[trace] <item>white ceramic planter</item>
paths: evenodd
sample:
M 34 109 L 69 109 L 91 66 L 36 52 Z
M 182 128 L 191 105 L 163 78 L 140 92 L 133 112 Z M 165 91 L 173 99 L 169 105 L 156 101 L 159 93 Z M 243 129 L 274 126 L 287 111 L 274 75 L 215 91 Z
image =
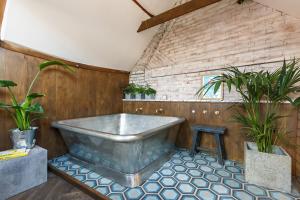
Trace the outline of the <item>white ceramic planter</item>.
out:
M 268 188 L 282 190 L 280 191 L 291 192 L 291 158 L 285 150 L 278 146 L 274 146 L 274 153 L 267 153 L 259 152 L 255 143 L 249 142 L 245 142 L 244 146 L 245 154 L 245 177 L 246 181 L 252 184 L 260 185 Z
M 125 94 L 125 99 L 131 99 L 131 94 Z
M 136 93 L 135 95 L 135 99 L 142 99 L 142 94 L 140 93 Z
M 151 94 L 153 95 L 145 95 L 145 99 L 150 100 L 151 100 L 155 99 L 155 95 Z

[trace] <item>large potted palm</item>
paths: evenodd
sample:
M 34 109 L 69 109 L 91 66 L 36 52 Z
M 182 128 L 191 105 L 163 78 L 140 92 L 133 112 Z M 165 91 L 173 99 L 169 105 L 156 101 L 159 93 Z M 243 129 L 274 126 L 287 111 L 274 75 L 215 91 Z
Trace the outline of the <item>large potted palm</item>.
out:
M 285 116 L 280 115 L 279 109 L 280 104 L 288 102 L 295 106 L 299 106 L 300 102 L 300 97 L 296 98 L 291 97 L 300 91 L 299 81 L 300 83 L 300 69 L 297 61 L 295 59 L 289 63 L 283 62 L 283 66 L 273 72 L 264 71 L 252 72 L 248 72 L 242 71 L 235 67 L 227 68 L 223 74 L 216 77 L 211 81 L 205 85 L 201 87 L 197 94 L 202 95 L 212 88 L 216 93 L 223 83 L 231 92 L 232 86 L 241 96 L 243 112 L 238 112 L 234 117 L 243 127 L 253 142 L 245 142 L 245 178 L 247 182 L 271 188 L 278 189 L 289 192 L 291 191 L 291 159 L 287 152 L 281 147 L 277 145 L 280 140 L 286 141 L 284 137 L 286 133 L 279 125 L 278 120 Z
M 54 65 L 60 66 L 70 71 L 74 71 L 69 66 L 61 62 L 57 61 L 47 61 L 39 64 L 39 71 L 38 71 L 30 85 L 24 100 L 19 103 L 13 91 L 13 87 L 15 87 L 18 85 L 14 82 L 9 80 L 0 80 L 0 87 L 7 88 L 11 101 L 11 105 L 0 101 L 0 108 L 8 112 L 9 112 L 17 127 L 17 128 L 10 130 L 10 134 L 14 149 L 30 149 L 34 147 L 35 143 L 35 138 L 37 127 L 32 127 L 32 121 L 43 117 L 44 110 L 41 104 L 37 102 L 34 102 L 35 99 L 40 98 L 46 95 L 39 93 L 32 93 L 31 91 L 34 84 L 37 81 L 40 74 L 43 71 L 47 68 Z

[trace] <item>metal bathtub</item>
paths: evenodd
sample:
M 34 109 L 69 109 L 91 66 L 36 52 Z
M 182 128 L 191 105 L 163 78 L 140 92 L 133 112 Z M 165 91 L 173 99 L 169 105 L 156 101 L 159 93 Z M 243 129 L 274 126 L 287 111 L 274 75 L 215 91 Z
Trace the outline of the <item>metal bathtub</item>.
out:
M 70 154 L 75 162 L 93 170 L 102 175 L 128 187 L 134 187 L 143 183 L 153 172 L 161 167 L 173 154 L 175 147 L 175 142 L 180 125 L 184 120 L 183 118 L 145 115 L 123 114 L 106 115 L 94 117 L 65 120 L 52 123 L 52 126 L 59 129 L 68 148 Z

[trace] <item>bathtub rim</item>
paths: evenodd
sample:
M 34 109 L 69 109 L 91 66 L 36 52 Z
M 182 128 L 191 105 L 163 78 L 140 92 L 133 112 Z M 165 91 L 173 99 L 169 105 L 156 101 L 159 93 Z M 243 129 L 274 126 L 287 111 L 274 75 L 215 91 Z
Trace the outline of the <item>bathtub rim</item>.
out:
M 83 128 L 60 123 L 62 122 L 70 120 L 77 120 L 98 117 L 98 116 L 88 117 L 77 118 L 57 121 L 51 123 L 51 126 L 60 130 L 60 129 L 72 132 L 78 134 L 82 134 L 97 137 L 114 141 L 119 142 L 131 142 L 147 138 L 158 133 L 156 132 L 158 131 L 169 128 L 174 126 L 179 125 L 185 121 L 187 119 L 180 117 L 169 116 L 153 115 L 147 115 L 143 114 L 142 116 L 163 117 L 167 117 L 176 118 L 177 120 L 158 127 L 147 130 L 143 132 L 132 135 L 117 135 L 104 132 L 100 131 Z M 100 115 L 99 114 L 99 117 L 104 116 L 115 115 L 119 115 L 123 114 L 140 116 L 140 114 L 122 113 L 116 113 L 118 114 L 114 114 Z

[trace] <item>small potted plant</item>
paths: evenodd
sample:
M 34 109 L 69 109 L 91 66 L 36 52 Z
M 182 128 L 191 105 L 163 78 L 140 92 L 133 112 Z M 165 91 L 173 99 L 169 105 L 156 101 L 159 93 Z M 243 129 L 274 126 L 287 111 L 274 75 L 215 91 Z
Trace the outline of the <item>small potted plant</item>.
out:
M 140 85 L 137 85 L 136 90 L 136 99 L 145 99 L 145 87 Z
M 137 86 L 133 83 L 131 83 L 123 90 L 124 96 L 125 94 L 125 99 L 135 99 L 136 87 Z
M 11 117 L 12 117 L 16 124 L 17 128 L 10 130 L 11 134 L 11 138 L 13 145 L 13 149 L 32 149 L 35 145 L 35 138 L 37 127 L 32 127 L 32 121 L 43 117 L 44 111 L 42 105 L 37 102 L 34 102 L 35 99 L 40 98 L 46 95 L 39 93 L 32 93 L 31 90 L 34 84 L 38 78 L 41 72 L 48 67 L 55 65 L 60 66 L 68 70 L 73 72 L 73 69 L 67 65 L 61 62 L 57 61 L 49 61 L 39 64 L 39 70 L 30 85 L 24 100 L 20 104 L 13 92 L 13 88 L 18 85 L 12 81 L 8 80 L 0 80 L 0 87 L 7 88 L 11 99 L 11 104 L 3 103 L 5 102 L 0 102 L 0 108 L 10 113 Z
M 216 77 L 210 82 L 205 85 L 198 91 L 198 95 L 205 93 L 213 87 L 216 94 L 222 83 L 225 84 L 230 92 L 232 87 L 241 95 L 242 105 L 242 109 L 246 112 L 237 112 L 235 119 L 243 126 L 244 130 L 253 142 L 245 142 L 244 146 L 245 158 L 245 178 L 248 183 L 260 185 L 267 187 L 282 190 L 287 192 L 291 192 L 291 157 L 282 147 L 278 146 L 278 139 L 286 141 L 284 137 L 286 133 L 284 129 L 280 127 L 279 119 L 283 118 L 279 110 L 280 104 L 288 102 L 295 106 L 300 106 L 300 97 L 292 99 L 292 95 L 299 94 L 300 88 L 299 84 L 300 80 L 300 66 L 295 59 L 287 64 L 284 60 L 282 67 L 273 72 L 270 72 L 262 70 L 258 72 L 249 72 L 241 71 L 235 67 L 227 69 L 225 73 Z M 262 103 L 263 101 L 266 109 L 262 109 Z
M 151 100 L 149 99 L 155 99 L 156 91 L 156 90 L 152 88 L 148 85 L 147 85 L 145 89 L 145 99 Z

